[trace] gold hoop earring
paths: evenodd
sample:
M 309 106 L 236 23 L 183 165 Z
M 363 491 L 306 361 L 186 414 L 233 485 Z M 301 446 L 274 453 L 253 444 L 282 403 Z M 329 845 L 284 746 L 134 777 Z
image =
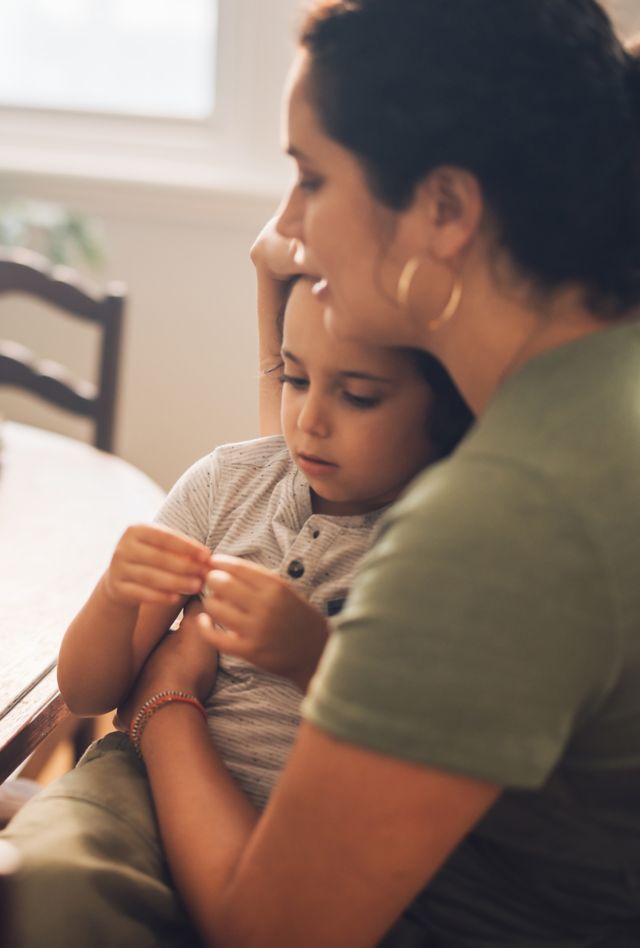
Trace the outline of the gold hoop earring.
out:
M 456 313 L 458 309 L 462 295 L 462 282 L 459 276 L 454 276 L 454 280 L 450 296 L 448 301 L 440 315 L 427 323 L 427 328 L 431 331 L 435 331 L 451 320 Z
M 422 262 L 418 256 L 412 256 L 404 266 L 399 277 L 397 286 L 396 297 L 398 305 L 401 309 L 405 309 L 407 306 L 413 280 Z
M 421 257 L 415 256 L 410 258 L 404 266 L 399 277 L 396 296 L 398 305 L 401 309 L 405 309 L 408 304 L 413 280 L 422 263 Z M 453 318 L 457 311 L 462 297 L 462 282 L 459 276 L 454 276 L 453 284 L 449 298 L 442 312 L 432 320 L 427 323 L 427 328 L 431 331 L 435 331 Z

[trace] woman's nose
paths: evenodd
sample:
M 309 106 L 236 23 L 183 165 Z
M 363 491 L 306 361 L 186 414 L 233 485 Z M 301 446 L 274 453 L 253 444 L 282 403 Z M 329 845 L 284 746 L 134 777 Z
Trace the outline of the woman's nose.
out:
M 276 229 L 279 234 L 288 239 L 302 239 L 302 196 L 295 185 L 290 190 L 283 204 L 279 209 L 276 215 Z

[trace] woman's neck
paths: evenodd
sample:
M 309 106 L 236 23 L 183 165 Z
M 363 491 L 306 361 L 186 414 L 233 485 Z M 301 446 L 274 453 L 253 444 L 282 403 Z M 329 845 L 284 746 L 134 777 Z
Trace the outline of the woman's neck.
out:
M 505 381 L 531 359 L 538 355 L 604 328 L 607 324 L 600 321 L 583 305 L 581 291 L 573 288 L 558 292 L 544 301 L 533 304 L 531 291 L 521 286 L 497 290 L 485 272 L 466 273 L 462 304 L 451 323 L 439 330 L 426 333 L 425 346 L 444 363 L 475 414 L 481 414 L 493 395 Z

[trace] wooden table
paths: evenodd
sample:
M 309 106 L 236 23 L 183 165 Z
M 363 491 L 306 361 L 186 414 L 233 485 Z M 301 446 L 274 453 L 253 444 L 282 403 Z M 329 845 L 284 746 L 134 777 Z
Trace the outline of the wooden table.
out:
M 18 767 L 45 736 L 68 714 L 57 689 L 55 663 L 61 639 L 70 621 L 89 594 L 108 562 L 117 539 L 129 523 L 151 520 L 165 493 L 147 476 L 123 460 L 66 437 L 16 423 L 4 422 L 0 429 L 0 713 L 0 782 Z

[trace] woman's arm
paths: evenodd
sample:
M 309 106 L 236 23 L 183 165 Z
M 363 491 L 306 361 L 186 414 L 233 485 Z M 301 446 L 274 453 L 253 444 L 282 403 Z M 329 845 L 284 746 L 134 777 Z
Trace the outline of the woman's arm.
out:
M 256 263 L 259 363 L 258 397 L 259 401 L 259 431 L 262 436 L 281 434 L 280 413 L 281 391 L 279 367 L 282 363 L 280 352 L 281 346 L 281 336 L 278 330 L 278 315 L 282 305 L 284 284 L 274 279 L 269 271 Z
M 210 551 L 200 543 L 158 526 L 138 525 L 129 528 L 118 543 L 110 565 L 85 604 L 70 625 L 63 639 L 58 662 L 58 683 L 64 699 L 70 709 L 76 714 L 100 714 L 111 710 L 122 701 L 130 689 L 145 659 L 175 618 L 187 597 L 201 589 L 209 563 Z
M 281 391 L 278 368 L 281 364 L 282 324 L 282 311 L 285 301 L 290 278 L 303 272 L 291 254 L 291 243 L 276 232 L 276 218 L 272 218 L 263 228 L 251 248 L 250 255 L 256 271 L 259 356 L 259 429 L 262 436 L 281 434 L 280 413 Z
M 260 819 L 230 777 L 217 754 L 201 716 L 190 705 L 169 704 L 149 720 L 140 744 L 150 779 L 165 848 L 177 886 L 206 943 L 219 948 L 279 948 L 283 945 L 303 945 L 307 948 L 362 948 L 376 944 L 416 893 L 427 883 L 457 844 L 500 795 L 498 786 L 435 770 L 336 740 L 313 725 L 303 724 L 288 763 L 265 813 Z M 130 705 L 137 707 L 153 692 L 171 687 L 198 691 L 184 656 L 172 659 L 173 637 L 153 654 Z M 196 652 L 206 646 L 194 636 Z

